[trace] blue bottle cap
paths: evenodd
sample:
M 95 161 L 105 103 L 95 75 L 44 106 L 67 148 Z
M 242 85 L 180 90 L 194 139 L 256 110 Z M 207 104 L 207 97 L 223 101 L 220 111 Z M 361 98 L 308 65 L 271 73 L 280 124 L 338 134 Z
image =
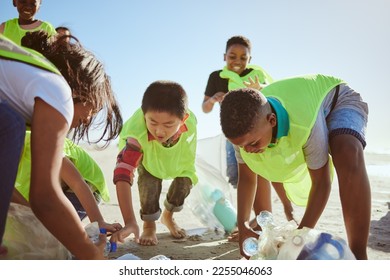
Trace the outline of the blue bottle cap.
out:
M 100 228 L 99 230 L 101 234 L 106 234 L 107 232 L 105 228 Z
M 117 248 L 117 243 L 115 242 L 110 242 L 111 246 L 110 252 L 116 252 Z

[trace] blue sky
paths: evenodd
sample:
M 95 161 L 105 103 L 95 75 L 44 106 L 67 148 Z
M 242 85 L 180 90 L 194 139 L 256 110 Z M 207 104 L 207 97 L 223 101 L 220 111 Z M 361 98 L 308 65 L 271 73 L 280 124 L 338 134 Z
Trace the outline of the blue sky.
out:
M 355 89 L 360 92 L 370 108 L 369 120 L 367 133 L 368 151 L 390 151 L 390 94 L 388 85 L 390 70 L 390 0 L 329 0 L 325 1 L 305 0 L 249 0 L 245 1 L 219 0 L 200 0 L 194 1 L 172 0 L 151 0 L 147 1 L 119 0 L 112 1 L 92 0 L 72 0 L 62 1 L 44 0 L 36 18 L 50 22 L 55 26 L 64 25 L 70 28 L 75 36 L 105 64 L 112 81 L 125 121 L 140 105 L 143 92 L 152 81 L 164 79 L 173 80 L 182 84 L 189 96 L 190 109 L 197 115 L 199 126 L 199 139 L 220 134 L 218 105 L 210 114 L 203 114 L 201 107 L 208 76 L 211 72 L 224 66 L 223 55 L 227 39 L 235 35 L 244 35 L 252 41 L 252 63 L 260 65 L 276 79 L 307 73 L 319 73 L 337 76 L 344 79 Z M 11 0 L 0 0 L 0 22 L 18 16 Z

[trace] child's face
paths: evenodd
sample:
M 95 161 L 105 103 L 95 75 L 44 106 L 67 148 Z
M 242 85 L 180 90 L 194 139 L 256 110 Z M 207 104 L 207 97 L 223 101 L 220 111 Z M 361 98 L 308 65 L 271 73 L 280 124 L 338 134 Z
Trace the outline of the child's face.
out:
M 246 152 L 251 153 L 261 153 L 265 151 L 271 142 L 272 138 L 273 128 L 276 124 L 276 119 L 275 114 L 272 113 L 267 116 L 262 116 L 257 119 L 253 128 L 253 129 L 246 134 L 242 136 L 233 139 L 229 138 L 230 141 L 235 145 L 242 147 Z
M 22 22 L 20 23 L 23 24 L 23 21 L 28 21 L 26 22 L 33 20 L 35 15 L 38 11 L 40 6 L 41 0 L 15 0 L 14 3 L 16 6 L 17 10 L 19 14 L 19 18 Z
M 235 45 L 231 45 L 224 56 L 224 61 L 226 61 L 226 65 L 228 69 L 229 70 L 235 72 L 240 75 L 246 68 L 251 58 L 250 53 L 248 48 L 242 45 L 238 44 L 233 44 Z
M 86 125 L 90 123 L 92 118 L 99 112 L 93 108 L 93 105 L 87 102 L 76 102 L 78 103 L 74 103 L 74 115 L 73 120 L 71 126 L 71 128 L 75 128 L 81 125 L 81 124 L 85 124 Z
M 166 112 L 153 111 L 149 111 L 145 113 L 145 117 L 146 125 L 148 130 L 154 137 L 159 143 L 163 143 L 176 134 L 180 127 L 180 126 L 184 124 L 184 120 L 182 120 L 176 116 Z

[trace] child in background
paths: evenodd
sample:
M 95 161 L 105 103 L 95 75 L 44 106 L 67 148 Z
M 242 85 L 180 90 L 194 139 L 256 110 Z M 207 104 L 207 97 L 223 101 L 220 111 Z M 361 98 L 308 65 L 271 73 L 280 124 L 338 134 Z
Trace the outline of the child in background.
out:
M 283 182 L 291 198 L 299 198 L 302 191 L 306 192 L 306 210 L 298 228 L 314 228 L 326 205 L 331 190 L 332 176 L 332 160 L 337 173 L 342 211 L 350 248 L 357 259 L 367 259 L 367 244 L 370 226 L 371 198 L 370 186 L 364 161 L 365 134 L 368 116 L 368 107 L 359 94 L 338 78 L 318 74 L 293 77 L 277 81 L 264 88 L 261 92 L 249 88 L 230 91 L 225 97 L 221 105 L 220 117 L 223 133 L 237 148 L 239 167 L 237 224 L 239 229 L 239 240 L 241 253 L 245 256 L 242 250 L 242 242 L 250 236 L 258 236 L 246 224 L 250 217 L 251 206 L 256 190 L 263 194 L 261 209 L 270 211 L 271 203 L 268 183 L 272 180 Z
M 174 238 L 180 239 L 186 236 L 185 230 L 179 227 L 173 219 L 173 214 L 182 210 L 185 199 L 190 193 L 191 188 L 198 180 L 195 170 L 195 162 L 197 139 L 197 124 L 196 117 L 188 108 L 187 94 L 179 84 L 169 81 L 156 81 L 147 88 L 143 96 L 142 105 L 124 125 L 120 135 L 119 152 L 113 180 L 116 186 L 117 195 L 124 222 L 124 228 L 112 235 L 111 241 L 118 242 L 124 242 L 124 238 L 133 233 L 136 241 L 143 245 L 154 245 L 158 243 L 156 232 L 156 225 L 155 221 L 159 219 L 161 212 L 159 201 L 162 188 L 162 180 L 167 179 L 173 179 L 164 202 L 165 209 L 162 214 L 161 222 L 167 227 Z M 138 241 L 139 229 L 134 214 L 132 202 L 131 187 L 133 185 L 134 173 L 138 169 L 138 187 L 141 207 L 140 214 L 143 224 L 143 231 Z
M 222 70 L 218 70 L 211 73 L 207 84 L 204 99 L 202 105 L 203 112 L 208 113 L 212 111 L 215 103 L 220 103 L 228 91 L 239 88 L 244 88 L 248 87 L 260 90 L 265 86 L 273 82 L 273 80 L 267 72 L 259 66 L 249 64 L 251 60 L 251 43 L 249 39 L 243 36 L 233 36 L 226 42 L 226 52 L 224 55 L 224 61 L 226 61 L 226 65 Z M 237 187 L 238 168 L 234 148 L 230 141 L 226 140 L 227 169 L 227 175 L 229 179 L 229 183 Z M 282 184 L 278 183 L 273 183 L 274 188 L 280 199 L 283 204 L 285 215 L 289 221 L 294 219 L 292 205 L 286 194 Z M 254 210 L 257 215 L 260 211 L 256 207 L 257 203 L 255 201 L 254 206 Z M 233 233 L 232 240 L 236 239 Z M 256 200 L 261 199 L 256 196 Z
M 21 40 L 27 32 L 32 32 L 41 30 L 46 32 L 50 36 L 55 35 L 56 31 L 52 24 L 48 22 L 35 19 L 36 14 L 39 10 L 41 4 L 41 0 L 13 0 L 13 4 L 17 9 L 19 16 L 18 18 L 11 19 L 5 22 L 0 25 L 0 33 L 1 33 L 19 45 L 21 44 Z
M 64 152 L 65 156 L 61 168 L 61 180 L 64 192 L 67 197 L 75 208 L 81 220 L 82 220 L 88 215 L 90 222 L 97 221 L 100 228 L 104 228 L 109 232 L 114 232 L 121 228 L 120 223 L 110 224 L 105 222 L 99 210 L 98 205 L 102 199 L 109 202 L 109 192 L 105 182 L 104 174 L 98 165 L 86 151 L 68 139 L 65 139 Z M 13 202 L 28 206 L 30 186 L 31 170 L 31 143 L 30 139 L 31 131 L 26 131 L 25 141 L 18 170 L 13 198 Z
M 65 42 L 69 42 L 71 37 L 70 38 L 71 33 L 69 29 L 70 28 L 68 28 L 64 26 L 60 26 L 55 29 L 57 33 L 57 36 L 61 37 L 62 36 L 66 36 L 64 40 Z
M 117 137 L 122 127 L 122 119 L 109 77 L 100 61 L 90 52 L 77 43 L 64 44 L 58 41 L 56 35 L 50 38 L 45 31 L 28 33 L 23 37 L 22 44 L 28 48 L 19 46 L 0 34 L 0 106 L 0 176 L 2 183 L 0 190 L 0 254 L 7 254 L 7 249 L 1 244 L 4 232 L 7 214 L 15 184 L 19 161 L 25 138 L 26 126 L 31 126 L 31 183 L 29 197 L 32 211 L 47 229 L 78 259 L 104 259 L 103 253 L 106 235 L 101 235 L 98 244 L 92 244 L 76 212 L 62 190 L 59 179 L 63 158 L 64 140 L 72 128 L 74 142 L 84 138 L 90 140 L 89 131 L 99 111 L 103 134 L 94 141 L 88 141 L 96 143 L 104 140 L 107 144 Z

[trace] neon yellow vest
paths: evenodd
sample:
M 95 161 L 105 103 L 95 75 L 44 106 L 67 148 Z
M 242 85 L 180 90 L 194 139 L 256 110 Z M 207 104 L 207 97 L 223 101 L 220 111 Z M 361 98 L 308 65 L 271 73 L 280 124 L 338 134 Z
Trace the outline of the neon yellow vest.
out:
M 18 22 L 18 18 L 14 18 L 5 22 L 4 30 L 3 34 L 14 42 L 19 45 L 21 45 L 21 39 L 25 36 L 27 32 L 33 32 L 42 30 L 49 34 L 49 36 L 51 36 L 57 34 L 57 33 L 54 27 L 48 22 L 42 22 L 41 25 L 35 28 L 30 30 L 22 29 L 19 24 Z
M 248 87 L 244 84 L 244 81 L 248 82 L 251 77 L 254 81 L 256 76 L 259 78 L 259 82 L 263 84 L 269 84 L 273 82 L 273 80 L 271 76 L 263 69 L 259 66 L 255 65 L 248 65 L 247 68 L 252 69 L 253 69 L 251 72 L 246 75 L 242 77 L 236 73 L 232 71 L 228 70 L 226 66 L 223 69 L 220 73 L 220 77 L 229 80 L 228 85 L 228 91 L 236 89 L 244 88 Z
M 255 154 L 251 153 L 247 153 L 240 147 L 240 152 L 244 161 L 252 171 L 273 182 L 282 182 L 290 200 L 297 205 L 304 206 L 307 204 L 308 195 L 311 187 L 311 180 L 304 157 L 303 148 L 309 137 L 311 130 L 314 125 L 317 116 L 322 102 L 326 96 L 335 86 L 344 82 L 340 79 L 334 77 L 321 75 L 308 75 L 300 77 L 295 77 L 277 81 L 269 85 L 262 90 L 263 94 L 268 97 L 273 97 L 279 100 L 288 113 L 290 124 L 290 129 L 288 135 L 279 139 L 274 147 L 268 148 L 262 153 Z M 332 167 L 331 160 L 329 165 Z
M 165 147 L 157 141 L 148 141 L 148 132 L 142 110 L 138 109 L 130 119 L 126 121 L 120 134 L 119 149 L 122 150 L 125 145 L 127 137 L 135 138 L 141 145 L 143 154 L 142 163 L 146 170 L 155 177 L 162 179 L 173 179 L 177 177 L 187 177 L 191 179 L 194 186 L 198 182 L 198 178 L 196 174 L 195 165 L 195 161 L 197 141 L 197 121 L 195 115 L 191 112 L 185 123 L 188 129 L 188 131 L 181 134 L 178 142 L 171 147 Z
M 41 54 L 31 49 L 23 47 L 17 45 L 7 38 L 0 33 L 0 58 L 8 59 L 17 61 L 32 65 L 45 70 L 61 75 L 58 69 L 48 60 Z
M 95 161 L 88 155 L 88 153 L 68 139 L 65 139 L 64 152 L 66 157 L 70 159 L 78 170 L 83 178 L 92 186 L 93 191 L 97 191 L 101 196 L 103 200 L 107 202 L 110 198 L 108 189 L 106 185 L 104 176 L 102 171 Z M 30 143 L 31 135 L 31 131 L 26 131 L 25 141 L 19 164 L 17 176 L 15 183 L 16 188 L 28 202 L 29 200 L 30 181 L 31 173 L 31 148 Z

